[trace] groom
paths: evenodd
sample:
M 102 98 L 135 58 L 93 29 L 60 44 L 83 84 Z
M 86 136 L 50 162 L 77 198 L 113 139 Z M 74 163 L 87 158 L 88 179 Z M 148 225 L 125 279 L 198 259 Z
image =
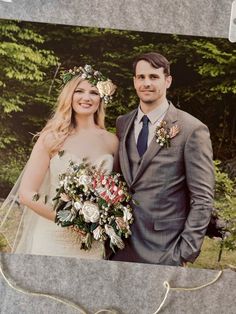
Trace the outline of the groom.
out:
M 108 259 L 112 260 L 172 265 L 183 265 L 187 262 L 193 262 L 198 256 L 211 215 L 213 198 L 214 176 L 212 157 L 212 150 L 208 127 L 189 114 L 174 107 L 172 103 L 166 99 L 166 93 L 171 84 L 170 68 L 169 63 L 165 57 L 155 52 L 151 52 L 139 56 L 134 63 L 134 86 L 140 101 L 137 109 L 117 119 L 117 134 L 120 140 L 119 157 L 119 164 L 124 177 L 136 202 L 133 206 L 134 220 L 132 227 L 132 236 L 127 240 L 125 248 L 114 254 L 109 251 Z

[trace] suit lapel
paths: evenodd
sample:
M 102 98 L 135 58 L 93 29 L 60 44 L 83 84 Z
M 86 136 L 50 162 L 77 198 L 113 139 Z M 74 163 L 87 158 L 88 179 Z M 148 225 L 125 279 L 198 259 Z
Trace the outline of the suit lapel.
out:
M 119 155 L 120 159 L 120 164 L 123 175 L 126 181 L 129 186 L 131 185 L 132 179 L 130 167 L 129 159 L 126 147 L 127 137 L 131 128 L 133 125 L 137 112 L 137 110 L 133 111 L 126 122 L 124 123 L 123 128 L 126 129 L 120 147 L 120 151 Z
M 155 135 L 147 150 L 143 156 L 143 157 L 137 172 L 134 178 L 133 177 L 132 185 L 134 185 L 143 173 L 146 168 L 150 163 L 153 158 L 159 153 L 161 149 L 167 149 L 162 147 L 156 141 Z M 171 102 L 168 110 L 163 120 L 167 122 L 167 127 L 171 128 L 173 125 L 177 120 L 177 109 L 173 106 Z

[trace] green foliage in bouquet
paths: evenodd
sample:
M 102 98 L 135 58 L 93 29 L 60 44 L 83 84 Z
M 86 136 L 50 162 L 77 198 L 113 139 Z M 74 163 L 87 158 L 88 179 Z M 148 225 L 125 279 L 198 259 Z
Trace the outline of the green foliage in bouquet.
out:
M 215 201 L 214 205 L 215 209 L 214 215 L 218 217 L 220 222 L 223 234 L 223 241 L 222 245 L 229 250 L 236 250 L 236 186 L 235 181 L 231 180 L 226 172 L 222 171 L 220 168 L 221 161 L 217 160 L 215 162 L 215 175 L 216 179 L 215 190 Z

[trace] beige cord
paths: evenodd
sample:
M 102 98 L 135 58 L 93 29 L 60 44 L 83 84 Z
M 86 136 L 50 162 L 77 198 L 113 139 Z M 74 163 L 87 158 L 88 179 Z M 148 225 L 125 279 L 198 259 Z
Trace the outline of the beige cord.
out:
M 35 292 L 31 292 L 15 285 L 8 279 L 4 273 L 1 264 L 0 267 L 0 272 L 5 281 L 8 285 L 10 287 L 14 290 L 21 293 L 28 295 L 39 297 L 45 297 L 53 300 L 63 304 L 79 311 L 83 314 L 88 314 L 87 312 L 83 310 L 80 306 L 74 303 L 63 298 L 44 293 Z M 106 313 L 117 314 L 117 312 L 113 310 L 106 309 L 102 309 L 98 311 L 94 314 L 98 314 L 103 312 Z
M 163 284 L 166 289 L 166 292 L 164 297 L 163 300 L 158 308 L 153 314 L 155 314 L 159 313 L 163 306 L 167 298 L 168 294 L 170 290 L 177 291 L 194 291 L 199 290 L 206 287 L 211 285 L 213 284 L 219 279 L 223 272 L 223 270 L 220 270 L 216 277 L 211 281 L 205 284 L 199 286 L 186 288 L 187 287 L 171 287 L 168 281 L 164 281 L 164 283 Z
M 15 285 L 8 279 L 4 273 L 1 264 L 0 266 L 0 272 L 5 281 L 8 285 L 10 287 L 14 290 L 21 293 L 28 295 L 40 297 L 45 297 L 53 300 L 63 304 L 79 311 L 83 314 L 88 314 L 87 312 L 83 310 L 80 306 L 74 303 L 63 298 L 58 297 L 48 294 L 35 292 L 31 292 Z M 205 284 L 199 286 L 193 287 L 171 287 L 168 281 L 164 281 L 163 285 L 166 289 L 166 292 L 164 297 L 163 300 L 158 308 L 153 314 L 156 314 L 160 312 L 166 300 L 170 290 L 177 291 L 195 291 L 204 288 L 213 284 L 220 278 L 223 273 L 223 270 L 220 270 L 216 277 L 211 281 Z M 117 314 L 117 311 L 106 309 L 101 309 L 94 314 L 105 313 Z

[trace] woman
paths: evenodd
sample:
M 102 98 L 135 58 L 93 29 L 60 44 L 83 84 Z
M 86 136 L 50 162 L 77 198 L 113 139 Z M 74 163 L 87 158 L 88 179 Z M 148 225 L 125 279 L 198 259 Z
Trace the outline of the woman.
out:
M 63 256 L 74 256 L 90 258 L 102 258 L 103 252 L 103 246 L 100 242 L 95 244 L 91 251 L 82 251 L 78 242 L 66 228 L 59 227 L 54 223 L 55 213 L 52 208 L 52 198 L 55 196 L 59 181 L 59 174 L 65 172 L 71 160 L 77 163 L 81 162 L 83 158 L 87 158 L 94 166 L 104 165 L 104 171 L 111 172 L 113 164 L 113 157 L 118 148 L 118 140 L 116 136 L 105 130 L 104 121 L 105 114 L 104 105 L 111 100 L 111 96 L 115 90 L 115 86 L 99 72 L 93 70 L 91 66 L 87 65 L 64 73 L 63 77 L 66 84 L 59 96 L 55 113 L 40 133 L 32 152 L 22 177 L 19 192 L 20 202 L 37 213 L 32 215 L 32 210 L 25 215 L 23 231 L 14 252 Z

